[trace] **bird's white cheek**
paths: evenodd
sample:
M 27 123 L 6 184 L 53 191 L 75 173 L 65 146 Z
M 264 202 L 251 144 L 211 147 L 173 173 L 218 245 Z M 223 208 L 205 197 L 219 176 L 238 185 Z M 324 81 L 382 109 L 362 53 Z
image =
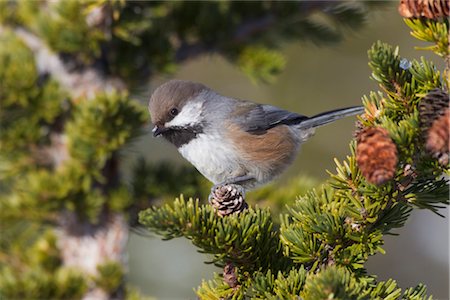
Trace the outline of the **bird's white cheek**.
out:
M 165 128 L 178 126 L 183 127 L 189 126 L 195 124 L 201 123 L 201 115 L 203 102 L 199 101 L 193 101 L 186 104 L 181 110 L 178 115 L 177 115 L 169 122 L 165 122 Z

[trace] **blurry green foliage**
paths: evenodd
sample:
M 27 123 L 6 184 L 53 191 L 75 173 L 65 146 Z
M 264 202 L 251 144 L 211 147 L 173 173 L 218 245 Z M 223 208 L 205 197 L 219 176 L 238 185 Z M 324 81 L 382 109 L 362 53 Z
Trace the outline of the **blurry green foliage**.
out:
M 119 150 L 128 140 L 139 135 L 140 131 L 137 129 L 148 120 L 148 116 L 144 108 L 140 105 L 134 102 L 130 101 L 126 94 L 98 94 L 95 98 L 89 100 L 85 99 L 77 101 L 74 105 L 73 116 L 66 125 L 69 153 L 73 159 L 83 163 L 87 167 L 97 170 L 102 167 L 115 151 Z
M 53 50 L 75 59 L 79 64 L 99 62 L 106 67 L 105 71 L 127 79 L 130 83 L 155 72 L 173 71 L 177 63 L 204 53 L 219 53 L 237 65 L 254 80 L 271 81 L 285 66 L 284 58 L 276 51 L 285 41 L 298 40 L 311 41 L 319 45 L 339 42 L 344 36 L 344 29 L 357 28 L 364 24 L 366 13 L 377 3 L 357 2 L 282 2 L 272 1 L 254 2 L 233 1 L 213 2 L 191 1 L 116 1 L 94 0 L 81 2 L 72 0 L 55 2 L 19 1 L 9 1 L 0 3 L 0 22 L 24 26 L 44 38 Z
M 45 231 L 38 239 L 34 236 L 36 232 L 30 229 L 27 224 L 16 224 L 15 229 L 20 230 L 16 234 L 14 242 L 6 247 L 2 246 L 2 252 L 5 253 L 11 252 L 15 253 L 15 257 L 5 257 L 4 254 L 0 256 L 0 296 L 5 299 L 81 299 L 88 287 L 83 274 L 74 269 L 67 268 L 62 266 L 58 248 L 57 248 L 55 235 L 49 231 Z M 23 248 L 23 241 L 33 241 L 25 251 Z
M 148 164 L 143 158 L 139 158 L 134 165 L 133 172 L 134 175 L 131 183 L 136 201 L 161 197 L 167 199 L 172 199 L 182 193 L 196 198 L 205 199 L 209 193 L 210 187 L 210 183 L 196 170 L 190 166 L 175 166 L 167 162 L 163 162 L 159 164 Z
M 114 293 L 121 285 L 123 279 L 124 273 L 122 265 L 117 262 L 110 261 L 97 266 L 98 276 L 94 280 L 99 287 L 106 291 L 110 294 Z
M 34 269 L 25 271 L 20 274 L 11 274 L 8 269 L 2 271 L 1 275 L 2 283 L 0 284 L 1 294 L 6 299 L 82 299 L 82 297 L 87 290 L 87 285 L 82 275 L 74 270 L 63 268 L 58 269 L 58 271 L 54 273 L 48 273 L 35 267 Z
M 8 31 L 0 35 L 0 63 L 2 66 L 0 69 L 0 103 L 1 107 L 0 114 L 1 123 L 0 126 L 1 148 L 4 153 L 13 152 L 24 149 L 33 144 L 45 142 L 45 131 L 48 131 L 54 120 L 61 113 L 62 109 L 61 105 L 66 95 L 61 91 L 56 82 L 52 80 L 46 80 L 45 74 L 40 75 L 37 71 L 34 61 L 33 53 L 24 45 L 22 41 L 10 32 Z M 15 155 L 11 153 L 10 158 Z
M 273 81 L 278 73 L 283 70 L 286 64 L 286 60 L 282 54 L 276 51 L 265 48 L 255 47 L 246 47 L 240 54 L 237 62 L 243 72 L 250 76 L 254 82 L 258 80 L 262 80 L 268 82 Z

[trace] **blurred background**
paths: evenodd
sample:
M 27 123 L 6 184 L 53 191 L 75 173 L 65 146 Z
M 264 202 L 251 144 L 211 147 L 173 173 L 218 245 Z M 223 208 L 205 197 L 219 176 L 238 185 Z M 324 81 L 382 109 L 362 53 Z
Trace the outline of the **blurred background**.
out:
M 150 82 L 146 93 L 137 92 L 143 102 L 148 101 L 151 91 L 166 80 L 174 78 L 201 82 L 224 95 L 271 104 L 306 115 L 311 115 L 331 109 L 359 104 L 362 96 L 379 88 L 370 78 L 370 70 L 367 64 L 367 51 L 375 41 L 380 40 L 399 47 L 402 56 L 410 59 L 425 56 L 441 66 L 439 58 L 430 53 L 413 49 L 418 45 L 417 40 L 410 36 L 408 28 L 398 15 L 396 2 L 392 2 L 381 8 L 374 9 L 368 17 L 365 26 L 356 32 L 352 32 L 338 45 L 321 47 L 306 43 L 292 43 L 281 48 L 287 59 L 286 68 L 272 84 L 255 84 L 238 69 L 219 56 L 204 56 L 183 65 L 173 76 L 157 78 Z M 445 218 L 440 217 L 429 211 L 415 210 L 404 228 L 396 230 L 399 236 L 386 236 L 385 255 L 378 254 L 368 260 L 368 273 L 378 275 L 380 280 L 395 279 L 403 289 L 423 281 L 436 299 L 449 299 L 449 231 L 448 208 L 440 211 Z M 156 236 L 149 238 L 133 234 L 128 245 L 130 269 L 129 280 L 146 293 L 161 299 L 194 299 L 193 287 L 197 286 L 202 279 L 211 279 L 213 272 L 221 272 L 217 268 L 202 263 L 209 258 L 196 252 L 196 248 L 184 239 L 162 241 Z M 342 161 L 349 152 L 348 143 L 352 137 L 355 119 L 349 118 L 319 129 L 313 138 L 303 145 L 301 151 L 294 164 L 278 182 L 282 182 L 296 175 L 305 174 L 320 181 L 327 178 L 326 170 L 334 171 L 334 157 Z M 151 161 L 168 160 L 182 164 L 187 164 L 172 145 L 160 139 L 154 139 L 149 135 L 141 138 L 138 144 L 139 153 Z
M 361 104 L 361 96 L 380 89 L 370 78 L 367 51 L 377 39 L 399 47 L 401 56 L 410 59 L 426 56 L 443 69 L 442 59 L 428 52 L 415 50 L 420 43 L 412 36 L 397 11 L 398 1 L 343 1 L 255 2 L 136 2 L 95 0 L 91 1 L 0 1 L 0 117 L 1 124 L 0 173 L 0 298 L 11 299 L 114 299 L 139 293 L 158 299 L 196 299 L 194 288 L 220 270 L 205 262 L 211 258 L 198 252 L 185 238 L 163 241 L 156 235 L 137 229 L 137 212 L 152 205 L 171 201 L 181 193 L 188 197 L 203 196 L 210 186 L 179 154 L 171 144 L 151 136 L 149 117 L 145 107 L 151 94 L 161 83 L 174 78 L 201 82 L 223 95 L 270 104 L 305 115 L 312 115 L 337 108 Z M 403 289 L 423 282 L 435 299 L 449 299 L 449 208 L 438 211 L 445 217 L 440 217 L 430 211 L 414 210 L 405 227 L 394 231 L 400 236 L 385 236 L 385 254 L 371 257 L 367 264 L 368 273 L 378 275 L 379 280 L 394 278 Z M 315 136 L 305 143 L 293 166 L 274 183 L 275 187 L 297 180 L 306 188 L 320 184 L 336 169 L 333 159 L 343 160 L 348 153 L 356 118 L 348 118 L 317 130 Z M 270 12 L 282 21 L 267 27 L 274 19 L 262 18 L 263 33 L 247 28 L 236 36 L 234 30 Z M 248 196 L 264 206 L 263 192 L 256 191 Z M 295 200 L 295 195 L 283 196 L 283 204 Z M 356 5 L 356 10 L 346 10 L 345 5 Z M 123 284 L 123 276 L 127 282 L 134 290 Z M 83 272 L 72 271 L 73 265 Z

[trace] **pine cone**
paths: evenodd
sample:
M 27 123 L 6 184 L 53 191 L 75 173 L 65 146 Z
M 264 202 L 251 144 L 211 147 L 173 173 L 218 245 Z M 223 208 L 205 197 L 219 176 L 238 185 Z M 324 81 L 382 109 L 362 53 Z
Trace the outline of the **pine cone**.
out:
M 356 138 L 361 132 L 362 131 L 363 131 L 365 127 L 364 126 L 360 120 L 357 120 L 355 123 L 355 130 L 353 134 L 353 138 L 354 137 Z
M 424 17 L 430 19 L 436 19 L 442 17 L 446 17 L 450 16 L 450 2 L 447 0 L 401 0 L 398 9 L 399 13 L 402 17 L 409 18 L 415 18 Z
M 389 136 L 387 130 L 377 127 L 370 127 L 361 131 L 357 137 L 357 144 L 356 155 L 357 163 L 363 175 L 369 183 L 380 185 L 392 179 L 394 175 L 398 160 L 396 146 Z
M 426 148 L 432 155 L 434 157 L 438 159 L 440 164 L 444 166 L 448 166 L 449 162 L 449 149 L 450 147 L 449 142 L 449 137 L 450 133 L 449 129 L 450 125 L 450 109 L 447 108 L 444 114 L 434 121 L 431 127 L 428 132 L 426 143 Z
M 224 268 L 224 272 L 223 277 L 225 283 L 226 283 L 232 288 L 236 287 L 238 284 L 237 276 L 236 274 L 234 265 L 232 263 L 228 262 L 225 266 Z
M 446 92 L 438 88 L 431 91 L 420 101 L 419 105 L 419 109 L 420 125 L 424 139 L 426 140 L 427 134 L 429 129 L 432 125 L 435 120 L 445 113 L 445 111 L 449 106 L 449 96 Z
M 231 184 L 226 184 L 228 185 L 219 186 L 212 190 L 209 201 L 214 208 L 216 212 L 219 216 L 226 216 L 236 212 L 238 213 L 248 208 L 248 206 L 244 198 L 244 192 L 241 186 Z

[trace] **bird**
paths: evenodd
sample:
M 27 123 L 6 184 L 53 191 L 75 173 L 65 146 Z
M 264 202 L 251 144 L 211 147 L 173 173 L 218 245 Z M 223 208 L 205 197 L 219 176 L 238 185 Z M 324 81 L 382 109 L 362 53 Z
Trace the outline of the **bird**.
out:
M 236 185 L 248 190 L 261 186 L 275 179 L 289 167 L 299 152 L 300 145 L 311 137 L 317 127 L 330 123 L 342 118 L 359 114 L 365 110 L 362 106 L 357 106 L 328 111 L 309 117 L 266 104 L 260 104 L 250 101 L 223 96 L 201 83 L 183 80 L 170 80 L 157 87 L 151 95 L 148 106 L 151 120 L 154 126 L 152 132 L 155 137 L 161 136 L 176 147 L 182 156 L 189 162 L 216 187 L 229 184 Z

